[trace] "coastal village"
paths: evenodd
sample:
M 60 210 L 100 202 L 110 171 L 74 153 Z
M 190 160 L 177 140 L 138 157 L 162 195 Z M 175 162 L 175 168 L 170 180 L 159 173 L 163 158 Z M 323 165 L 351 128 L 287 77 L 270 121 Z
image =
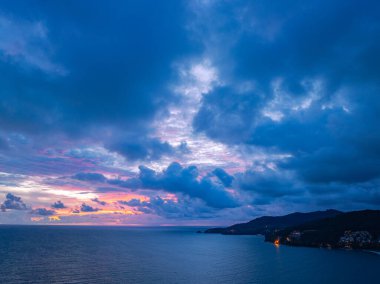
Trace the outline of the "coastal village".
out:
M 379 247 L 380 249 L 380 236 L 379 238 L 375 238 L 367 231 L 345 231 L 344 235 L 340 238 L 338 245 L 341 247 L 348 248 L 348 249 L 355 248 Z
M 380 237 L 374 237 L 370 232 L 366 231 L 356 231 L 346 230 L 337 243 L 325 243 L 313 244 L 322 247 L 329 247 L 327 248 L 335 247 L 349 249 L 380 249 Z M 303 237 L 306 232 L 307 235 L 308 231 L 304 231 L 294 230 L 284 239 L 279 239 L 281 238 L 275 240 L 275 244 L 281 243 L 291 245 L 302 245 L 306 241 Z

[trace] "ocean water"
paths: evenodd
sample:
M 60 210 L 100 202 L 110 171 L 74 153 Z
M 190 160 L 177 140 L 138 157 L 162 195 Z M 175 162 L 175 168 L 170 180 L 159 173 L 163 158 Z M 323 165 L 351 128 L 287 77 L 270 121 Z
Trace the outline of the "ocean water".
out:
M 264 242 L 261 236 L 229 236 L 195 233 L 199 228 L 180 227 L 152 228 L 39 226 L 0 226 L 0 283 L 165 283 L 310 283 L 380 283 L 380 256 L 365 252 L 279 246 L 278 248 L 271 244 Z

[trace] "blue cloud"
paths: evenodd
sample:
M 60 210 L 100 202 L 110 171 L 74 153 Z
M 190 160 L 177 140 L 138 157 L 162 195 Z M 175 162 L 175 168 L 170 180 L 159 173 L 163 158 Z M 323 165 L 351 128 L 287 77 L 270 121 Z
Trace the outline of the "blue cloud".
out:
M 132 199 L 128 201 L 122 201 L 124 200 L 118 201 L 119 204 L 126 205 L 133 207 L 139 206 L 141 205 L 141 201 L 138 199 Z
M 286 1 L 207 1 L 154 3 L 144 0 L 140 1 L 94 2 L 69 0 L 68 4 L 37 0 L 32 3 L 21 4 L 16 1 L 2 1 L 0 20 L 0 84 L 2 88 L 0 108 L 0 167 L 4 173 L 24 175 L 20 177 L 7 176 L 2 179 L 4 186 L 20 186 L 20 180 L 36 176 L 55 176 L 42 181 L 50 186 L 63 186 L 70 184 L 81 187 L 94 183 L 86 192 L 141 191 L 152 199 L 145 202 L 131 200 L 124 204 L 165 217 L 181 216 L 186 218 L 202 209 L 189 206 L 190 202 L 202 202 L 210 210 L 234 208 L 245 204 L 263 206 L 271 204 L 313 204 L 325 206 L 342 199 L 347 207 L 378 205 L 380 182 L 380 102 L 379 95 L 380 5 L 375 0 L 359 4 L 354 1 L 332 0 L 327 4 L 317 0 L 305 1 L 294 0 Z M 233 161 L 218 157 L 217 166 L 202 151 L 202 166 L 181 166 L 199 160 L 197 153 L 191 153 L 186 143 L 178 144 L 184 136 L 191 139 L 190 148 L 196 150 L 198 143 L 208 143 L 207 138 L 224 144 Z M 189 108 L 189 117 L 195 112 L 192 124 L 176 136 L 169 121 L 167 133 L 155 128 L 171 111 L 170 107 L 182 115 L 183 108 Z M 218 83 L 208 85 L 207 70 L 201 74 L 190 74 L 194 63 L 202 60 L 214 68 Z M 23 210 L 29 208 L 20 198 L 9 193 L 0 208 Z M 137 176 L 129 171 L 138 164 L 155 165 L 177 160 L 161 172 L 141 165 Z M 177 194 L 180 203 L 155 196 L 160 191 Z M 83 203 L 74 213 L 100 210 Z M 198 75 L 203 86 L 202 93 L 192 96 L 198 89 Z M 50 206 L 54 209 L 65 208 L 59 200 Z M 178 89 L 191 96 L 179 98 Z M 107 178 L 101 172 L 109 173 L 118 178 Z M 258 170 L 254 164 L 261 159 Z M 91 200 L 102 205 L 103 200 Z
M 248 170 L 243 173 L 238 173 L 236 177 L 237 181 L 237 187 L 242 190 L 252 193 L 253 197 L 253 204 L 257 205 L 270 204 L 281 199 L 288 197 L 293 197 L 304 198 L 305 192 L 305 188 L 297 184 L 297 180 L 292 176 L 286 175 L 269 169 L 259 172 L 248 169 Z
M 288 154 L 292 157 L 279 163 L 281 169 L 296 171 L 299 179 L 311 183 L 321 183 L 340 182 L 353 184 L 377 179 L 380 175 L 380 135 L 378 130 L 380 102 L 378 95 L 380 88 L 378 77 L 379 68 L 377 52 L 380 47 L 380 41 L 377 35 L 380 31 L 380 24 L 376 15 L 380 10 L 380 5 L 372 0 L 358 7 L 354 1 L 344 1 L 336 0 L 326 5 L 318 1 L 305 2 L 293 1 L 285 4 L 281 1 L 275 1 L 269 6 L 261 2 L 248 3 L 235 2 L 212 6 L 210 19 L 227 19 L 218 30 L 206 17 L 199 20 L 210 26 L 214 37 L 204 34 L 203 39 L 223 40 L 228 36 L 231 40 L 229 45 L 217 44 L 209 55 L 216 62 L 221 74 L 228 78 L 227 83 L 211 92 L 203 98 L 202 105 L 193 122 L 196 131 L 228 145 L 262 147 L 267 151 Z M 244 6 L 244 12 L 239 19 L 225 16 L 225 11 L 237 11 Z M 221 63 L 214 55 L 226 54 L 227 58 Z M 226 67 L 225 62 L 231 62 Z
M 108 147 L 109 149 L 118 153 L 122 155 L 128 159 L 132 161 L 139 160 L 155 160 L 159 159 L 163 156 L 169 156 L 175 153 L 175 148 L 168 143 L 167 142 L 163 142 L 156 138 L 151 139 L 145 138 L 144 139 L 138 138 L 128 138 L 123 141 L 112 142 Z
M 107 180 L 105 176 L 101 174 L 97 173 L 78 173 L 71 177 L 74 179 L 80 180 L 82 181 L 99 182 L 101 183 L 106 181 Z
M 59 200 L 60 201 L 54 202 L 51 206 L 51 208 L 58 209 L 62 209 L 67 207 Z
M 80 208 L 80 211 L 83 212 L 96 212 L 100 210 L 101 209 L 95 208 L 93 207 L 84 203 L 83 203 Z
M 220 208 L 237 207 L 238 203 L 236 199 L 221 185 L 213 182 L 210 178 L 204 177 L 199 179 L 199 174 L 196 166 L 182 167 L 178 162 L 173 162 L 163 171 L 158 173 L 151 169 L 144 166 L 139 167 L 140 171 L 139 178 L 142 188 L 163 190 L 174 193 L 181 193 L 191 197 L 199 198 L 205 202 L 208 205 L 215 208 Z
M 125 205 L 133 207 L 139 211 L 148 214 L 153 214 L 165 217 L 171 219 L 183 219 L 206 218 L 211 218 L 215 216 L 215 210 L 205 206 L 193 201 L 188 198 L 181 198 L 176 201 L 169 199 L 164 199 L 159 196 L 155 196 L 146 201 L 141 201 L 137 199 L 132 199 L 128 201 L 118 201 L 119 204 Z
M 212 173 L 222 182 L 225 187 L 229 187 L 231 186 L 234 179 L 234 177 L 228 174 L 224 169 L 220 168 L 215 168 Z
M 237 207 L 239 203 L 234 196 L 225 189 L 224 184 L 230 185 L 234 178 L 221 169 L 216 169 L 212 174 L 217 176 L 221 183 L 217 183 L 212 180 L 210 174 L 200 179 L 197 166 L 182 167 L 178 162 L 172 162 L 163 172 L 157 172 L 145 166 L 139 166 L 140 174 L 136 177 L 132 177 L 126 180 L 122 179 L 116 179 L 100 180 L 112 185 L 133 190 L 140 189 L 161 190 L 172 193 L 181 193 L 188 196 L 198 198 L 202 200 L 209 206 L 216 208 L 226 208 Z M 100 192 L 119 191 L 119 189 L 105 187 L 101 187 L 97 189 Z M 86 179 L 83 180 L 99 182 L 98 178 L 92 179 L 88 179 L 86 174 Z
M 97 198 L 92 199 L 90 200 L 103 206 L 105 206 L 107 203 L 104 201 L 102 201 Z
M 180 1 L 173 3 L 152 3 L 148 1 L 109 3 L 72 3 L 72 7 L 37 2 L 26 6 L 10 2 L 2 3 L 2 15 L 8 15 L 8 18 L 0 18 L 2 29 L 2 42 L 8 41 L 0 45 L 0 50 L 9 60 L 0 61 L 0 70 L 3 75 L 0 81 L 3 87 L 0 115 L 1 126 L 4 131 L 23 133 L 32 140 L 39 139 L 40 135 L 49 135 L 49 139 L 41 140 L 42 145 L 55 146 L 62 141 L 62 135 L 72 140 L 84 138 L 98 142 L 132 160 L 143 158 L 156 159 L 162 155 L 172 153 L 169 144 L 154 137 L 130 142 L 138 137 L 146 137 L 151 131 L 149 124 L 158 112 L 163 110 L 175 97 L 166 89 L 173 75 L 172 69 L 173 63 L 186 55 L 191 55 L 198 50 L 188 35 L 186 28 L 187 15 L 186 4 Z M 8 50 L 18 42 L 24 49 Z M 35 15 L 32 19 L 28 15 Z
M 11 193 L 7 193 L 5 201 L 1 204 L 1 210 L 4 211 L 8 209 L 19 210 L 27 210 L 28 208 L 28 207 L 23 201 L 21 198 L 21 197 L 16 196 Z
M 55 214 L 57 213 L 53 210 L 51 210 L 44 208 L 35 208 L 37 209 L 33 209 L 30 213 L 35 215 L 46 216 L 50 216 Z

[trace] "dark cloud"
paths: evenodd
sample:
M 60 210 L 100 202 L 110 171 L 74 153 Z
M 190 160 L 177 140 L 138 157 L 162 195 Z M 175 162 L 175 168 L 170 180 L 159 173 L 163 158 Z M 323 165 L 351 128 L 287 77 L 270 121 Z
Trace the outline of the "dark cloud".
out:
M 204 97 L 203 103 L 193 122 L 193 126 L 197 132 L 204 132 L 211 138 L 230 144 L 236 143 L 237 144 L 247 140 L 250 136 L 251 132 L 254 127 L 254 118 L 259 113 L 260 96 L 243 91 L 235 90 L 230 87 L 221 87 L 216 89 L 211 93 Z
M 188 35 L 186 28 L 187 14 L 186 5 L 180 1 L 173 3 L 129 2 L 111 3 L 74 3 L 67 5 L 53 4 L 38 2 L 25 6 L 10 1 L 2 4 L 2 14 L 0 20 L 2 30 L 0 50 L 0 55 L 6 59 L 0 62 L 0 70 L 3 75 L 0 81 L 3 88 L 0 110 L 0 127 L 8 133 L 20 133 L 28 137 L 36 147 L 55 146 L 65 141 L 64 136 L 71 141 L 84 141 L 101 144 L 133 160 L 143 158 L 155 159 L 171 153 L 172 149 L 169 144 L 154 137 L 143 139 L 137 137 L 146 137 L 151 131 L 149 124 L 158 112 L 164 112 L 165 106 L 175 98 L 167 88 L 173 74 L 172 69 L 173 63 L 186 55 L 191 55 L 198 50 Z M 17 50 L 8 50 L 13 46 L 19 46 Z
M 300 176 L 305 180 L 312 183 L 318 183 L 341 182 L 349 184 L 364 182 L 378 178 L 380 175 L 380 167 L 379 160 L 380 156 L 373 155 L 368 155 L 362 151 L 364 149 L 354 149 L 348 145 L 345 149 L 342 144 L 341 148 L 337 148 L 327 147 L 308 155 L 300 155 L 299 157 L 292 159 L 283 166 L 292 169 L 296 169 Z
M 269 169 L 261 172 L 251 170 L 247 170 L 246 172 L 242 173 L 238 173 L 236 177 L 237 181 L 237 188 L 252 193 L 253 197 L 253 203 L 256 205 L 260 205 L 273 203 L 277 200 L 282 199 L 285 197 L 291 197 L 295 196 L 299 197 L 304 196 L 305 190 L 302 186 L 297 185 L 297 182 L 294 177 L 285 175 L 281 173 Z
M 7 193 L 5 201 L 1 204 L 1 208 L 3 211 L 7 209 L 22 210 L 27 210 L 28 208 L 28 206 L 22 201 L 21 197 L 16 196 L 11 193 Z
M 57 213 L 53 210 L 49 210 L 45 208 L 35 208 L 37 209 L 33 209 L 30 213 L 35 215 L 46 216 L 50 216 L 55 214 Z
M 238 206 L 238 202 L 222 185 L 215 183 L 208 177 L 199 178 L 198 168 L 194 166 L 182 167 L 179 163 L 173 162 L 163 172 L 156 172 L 153 170 L 144 166 L 139 167 L 140 171 L 139 178 L 142 188 L 165 190 L 165 191 L 175 193 L 181 193 L 191 197 L 199 198 L 205 202 L 208 205 L 215 208 L 225 208 Z
M 101 209 L 95 208 L 93 207 L 84 203 L 83 203 L 80 208 L 80 211 L 83 212 L 96 212 L 100 210 Z
M 210 174 L 204 177 L 199 177 L 198 169 L 196 166 L 182 167 L 178 162 L 172 162 L 166 169 L 161 172 L 157 172 L 145 166 L 140 166 L 139 168 L 140 172 L 138 176 L 127 179 L 111 179 L 107 180 L 107 183 L 129 189 L 134 190 L 138 189 L 161 190 L 172 193 L 180 193 L 184 195 L 201 199 L 209 206 L 216 208 L 226 208 L 237 207 L 239 203 L 236 199 L 223 185 L 225 183 L 230 183 L 233 178 L 227 174 L 223 169 L 218 169 L 211 175 Z M 210 176 L 214 175 L 220 176 L 221 183 L 217 183 L 212 180 Z M 101 192 L 114 191 L 114 188 L 102 187 L 97 190 Z
M 216 208 L 227 208 L 236 207 L 240 204 L 235 197 L 225 188 L 230 186 L 234 178 L 219 167 L 204 177 L 200 178 L 197 166 L 182 167 L 178 162 L 173 162 L 163 172 L 157 172 L 145 166 L 139 166 L 140 174 L 136 177 L 131 177 L 127 179 L 107 179 L 102 175 L 96 174 L 82 173 L 74 175 L 74 178 L 91 182 L 102 182 L 123 188 L 134 190 L 140 189 L 161 190 L 172 193 L 180 193 L 192 197 L 198 198 L 202 200 L 209 206 Z M 100 187 L 96 190 L 99 192 L 120 191 L 119 188 Z M 214 182 L 211 178 L 214 174 L 221 182 Z
M 128 201 L 124 201 L 122 200 L 117 202 L 120 204 L 134 207 L 139 206 L 141 205 L 141 201 L 138 199 L 132 199 Z
M 124 189 L 119 187 L 98 187 L 97 186 L 96 191 L 100 193 L 115 192 L 124 191 Z
M 215 168 L 212 173 L 222 182 L 225 187 L 230 187 L 234 179 L 234 177 L 228 174 L 224 169 L 220 168 Z
M 165 217 L 171 219 L 183 219 L 206 218 L 211 218 L 215 216 L 214 210 L 195 201 L 188 198 L 180 198 L 175 201 L 174 200 L 162 198 L 158 196 L 153 196 L 147 201 L 141 201 L 138 199 L 132 199 L 128 201 L 118 201 L 119 204 L 130 206 L 145 214 L 153 214 Z
M 107 203 L 104 201 L 102 201 L 97 198 L 92 199 L 90 200 L 103 206 L 105 206 Z
M 109 184 L 125 188 L 128 188 L 133 190 L 139 188 L 140 185 L 141 187 L 141 183 L 138 178 L 122 179 L 118 178 L 120 179 L 110 179 L 107 181 Z M 99 190 L 97 191 L 112 191 L 116 190 L 117 191 L 121 189 L 116 188 L 102 187 L 97 189 Z
M 58 209 L 62 209 L 67 207 L 65 206 L 60 200 L 56 202 L 51 205 L 51 208 Z
M 78 173 L 71 177 L 74 179 L 80 180 L 82 181 L 97 182 L 102 183 L 106 181 L 107 180 L 105 176 L 101 174 L 97 173 Z
M 158 160 L 165 156 L 174 156 L 172 155 L 180 156 L 184 154 L 189 154 L 190 152 L 187 146 L 186 142 L 182 142 L 178 147 L 174 147 L 167 142 L 161 140 L 156 138 L 140 137 L 123 137 L 123 140 L 113 141 L 107 145 L 106 144 L 107 148 L 122 155 L 131 161 L 142 160 Z
M 170 144 L 166 142 L 162 142 L 158 139 L 137 139 L 131 138 L 133 139 L 126 138 L 127 141 L 121 141 L 112 143 L 108 147 L 109 149 L 118 153 L 124 156 L 129 160 L 135 161 L 136 160 L 156 160 L 162 157 L 162 156 L 171 155 L 176 151 Z
M 203 98 L 202 105 L 193 122 L 195 130 L 206 134 L 211 138 L 229 145 L 248 145 L 293 155 L 290 159 L 284 159 L 280 164 L 283 169 L 294 170 L 303 181 L 314 183 L 342 182 L 351 184 L 375 179 L 380 176 L 380 136 L 378 128 L 380 124 L 379 71 L 378 57 L 380 24 L 376 15 L 380 12 L 380 5 L 374 1 L 366 2 L 358 8 L 355 1 L 345 1 L 335 0 L 327 6 L 318 1 L 305 2 L 291 1 L 285 4 L 281 1 L 273 1 L 270 6 L 260 2 L 241 5 L 240 1 L 213 5 L 211 10 L 207 10 L 213 23 L 202 15 L 199 21 L 207 24 L 209 29 L 200 37 L 211 46 L 209 56 L 215 60 L 222 74 L 228 78 L 228 83 L 214 90 Z M 218 44 L 228 36 L 232 39 L 228 45 Z M 222 62 L 214 57 L 222 54 L 228 57 Z M 214 24 L 215 19 L 224 19 L 220 27 Z M 227 16 L 225 10 L 230 14 L 238 13 L 239 17 Z M 213 37 L 207 37 L 207 31 L 213 33 Z M 216 38 L 217 44 L 211 45 Z
M 263 1 L 173 1 L 162 3 L 124 1 L 112 2 L 69 1 L 64 4 L 39 0 L 25 4 L 6 0 L 1 3 L 0 26 L 0 83 L 2 87 L 0 107 L 0 167 L 5 174 L 23 174 L 23 177 L 5 176 L 0 183 L 6 186 L 20 186 L 21 180 L 37 176 L 55 176 L 44 180 L 45 185 L 63 187 L 71 185 L 81 189 L 92 183 L 97 192 L 123 191 L 141 191 L 149 197 L 148 201 L 130 200 L 123 204 L 145 212 L 170 218 L 208 215 L 203 210 L 234 208 L 246 204 L 260 206 L 271 204 L 314 204 L 321 207 L 340 203 L 348 208 L 378 205 L 380 182 L 380 79 L 380 37 L 380 4 L 375 1 L 364 2 L 333 0 L 327 4 L 317 0 Z M 224 145 L 240 161 L 222 161 L 227 166 L 199 173 L 196 166 L 181 166 L 199 158 L 196 153 L 189 160 L 185 155 L 206 139 L 203 135 Z M 191 143 L 171 144 L 176 133 L 169 121 L 168 133 L 161 133 L 157 126 L 169 112 L 168 106 L 185 115 L 196 113 L 192 123 L 193 131 L 182 129 L 198 143 Z M 148 162 L 165 163 L 176 160 L 161 172 L 141 165 L 137 176 L 124 169 Z M 9 193 L 0 208 L 23 210 L 28 208 L 20 198 Z M 193 75 L 194 63 L 209 62 L 217 77 L 209 87 L 207 69 Z M 204 84 L 199 105 L 197 96 L 184 99 L 178 98 L 177 89 L 192 95 L 200 83 Z M 84 202 L 80 209 L 73 209 L 73 213 L 99 211 Z M 178 201 L 154 196 L 161 191 L 176 194 Z M 205 158 L 206 169 L 213 169 L 212 159 Z M 59 200 L 50 207 L 57 209 L 65 207 Z M 250 164 L 261 159 L 259 170 Z M 250 166 L 236 174 L 236 167 Z M 280 156 L 268 165 L 271 155 Z M 107 178 L 101 172 L 112 174 L 115 178 Z M 93 199 L 95 203 L 103 205 L 101 200 Z

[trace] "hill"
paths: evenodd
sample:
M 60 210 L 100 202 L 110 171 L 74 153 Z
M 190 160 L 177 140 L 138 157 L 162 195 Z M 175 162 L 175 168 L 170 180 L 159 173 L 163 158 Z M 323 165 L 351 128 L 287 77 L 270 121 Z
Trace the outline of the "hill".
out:
M 380 210 L 364 210 L 362 211 L 356 211 L 339 214 L 328 218 L 313 221 L 299 225 L 290 227 L 277 231 L 268 232 L 265 237 L 266 241 L 277 242 L 284 244 L 298 246 L 329 247 L 355 248 L 372 249 L 380 249 Z
M 302 213 L 298 212 L 282 216 L 265 216 L 257 218 L 246 223 L 236 224 L 226 228 L 214 228 L 206 230 L 204 233 L 214 233 L 230 235 L 253 235 L 262 234 L 264 235 L 274 231 L 303 224 L 309 222 L 331 217 L 334 217 L 342 213 L 342 212 L 335 210 L 330 209 L 325 211 L 318 211 L 306 213 Z

